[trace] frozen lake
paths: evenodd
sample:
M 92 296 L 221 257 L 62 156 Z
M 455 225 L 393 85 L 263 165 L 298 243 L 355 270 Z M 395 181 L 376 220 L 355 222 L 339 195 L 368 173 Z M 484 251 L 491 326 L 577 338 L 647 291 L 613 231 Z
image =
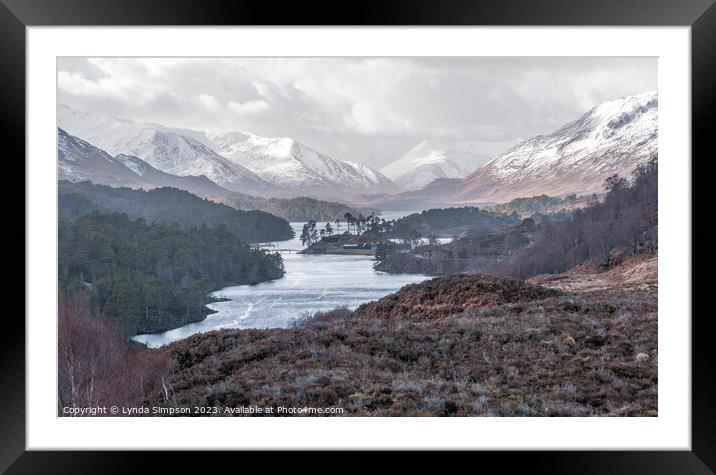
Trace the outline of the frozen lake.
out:
M 204 320 L 161 333 L 138 335 L 131 339 L 153 347 L 158 347 L 194 334 L 224 328 L 262 328 L 285 327 L 305 312 L 328 310 L 342 306 L 354 309 L 363 303 L 378 299 L 399 289 L 406 284 L 418 282 L 430 278 L 429 276 L 410 274 L 389 274 L 373 270 L 374 259 L 370 256 L 318 255 L 287 254 L 282 254 L 286 273 L 283 278 L 255 285 L 244 285 L 225 288 L 214 292 L 212 296 L 231 300 L 210 304 L 209 308 L 218 311 Z M 281 249 L 302 249 L 300 241 L 297 237 L 291 240 L 275 243 Z M 304 223 L 291 223 L 298 237 Z

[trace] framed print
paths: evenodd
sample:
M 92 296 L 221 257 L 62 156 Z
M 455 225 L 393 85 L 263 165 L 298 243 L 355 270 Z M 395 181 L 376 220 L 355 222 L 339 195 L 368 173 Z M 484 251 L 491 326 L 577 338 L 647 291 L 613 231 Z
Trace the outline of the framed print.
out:
M 2 0 L 3 123 L 8 181 L 25 189 L 5 188 L 9 210 L 18 214 L 4 235 L 7 250 L 25 245 L 25 280 L 12 276 L 10 286 L 24 283 L 25 321 L 12 317 L 3 338 L 3 466 L 11 473 L 88 470 L 88 464 L 112 464 L 119 471 L 136 471 L 143 459 L 108 451 L 170 451 L 185 469 L 192 460 L 175 450 L 470 450 L 487 459 L 505 450 L 523 451 L 511 461 L 552 473 L 588 467 L 585 471 L 710 473 L 716 465 L 709 313 L 700 306 L 708 280 L 691 277 L 695 243 L 710 245 L 714 235 L 699 191 L 710 173 L 693 174 L 694 157 L 706 153 L 713 106 L 715 8 L 710 1 L 678 2 L 548 3 L 394 2 L 357 6 L 350 19 L 314 4 L 310 10 L 220 2 L 210 8 L 187 2 L 141 4 L 131 1 L 46 3 Z M 697 264 L 708 265 L 711 252 L 701 252 Z M 23 218 L 14 202 L 25 196 Z M 335 453 L 338 462 L 358 456 Z

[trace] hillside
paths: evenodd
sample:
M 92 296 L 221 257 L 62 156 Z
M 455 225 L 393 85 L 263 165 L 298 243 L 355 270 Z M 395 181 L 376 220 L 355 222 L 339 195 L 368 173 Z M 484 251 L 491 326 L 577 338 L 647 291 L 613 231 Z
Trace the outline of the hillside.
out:
M 246 243 L 272 241 L 290 239 L 294 233 L 287 221 L 262 211 L 241 211 L 228 206 L 200 198 L 185 191 L 169 188 L 159 188 L 146 191 L 127 188 L 116 188 L 84 182 L 74 183 L 62 180 L 58 185 L 59 213 L 60 219 L 76 219 L 94 211 L 123 213 L 132 218 L 141 218 L 149 222 L 176 223 L 185 229 L 204 226 L 215 227 L 222 225 L 239 239 Z
M 560 274 L 546 274 L 538 275 L 528 279 L 528 282 L 563 291 L 578 292 L 613 293 L 638 292 L 648 293 L 656 299 L 658 287 L 658 256 L 650 251 L 634 256 L 623 253 L 614 252 L 609 266 L 604 269 L 598 269 L 587 263 L 576 267 Z
M 543 194 L 558 195 L 572 193 L 590 193 L 602 191 L 605 179 L 614 174 L 627 175 L 638 165 L 646 162 L 657 150 L 658 100 L 655 91 L 604 102 L 593 108 L 577 120 L 548 135 L 538 136 L 516 146 L 486 164 L 462 182 L 455 198 L 462 200 L 478 199 L 499 202 L 519 197 Z
M 598 269 L 610 266 L 614 252 L 635 255 L 646 252 L 658 252 L 658 165 L 657 156 L 633 170 L 630 178 L 611 176 L 605 186 L 607 191 L 602 200 L 576 210 L 566 219 L 559 221 L 546 221 L 540 224 L 533 245 L 522 250 L 505 269 L 508 274 L 516 277 L 525 278 L 547 273 L 556 274 L 586 263 Z
M 375 211 L 368 208 L 356 208 L 337 202 L 325 201 L 307 197 L 283 198 L 264 198 L 234 193 L 215 200 L 237 209 L 246 210 L 261 210 L 284 219 L 290 222 L 306 222 L 310 220 L 319 221 L 333 221 L 337 218 L 342 219 L 345 214 L 349 213 L 356 216 L 360 214 L 368 215 Z
M 407 287 L 381 301 L 361 307 L 352 314 L 339 311 L 304 320 L 293 329 L 249 330 L 222 330 L 194 336 L 158 350 L 175 361 L 176 369 L 170 379 L 173 390 L 167 401 L 158 394 L 148 402 L 168 407 L 199 405 L 216 408 L 216 415 L 243 415 L 230 410 L 239 406 L 343 408 L 345 416 L 657 416 L 657 303 L 645 294 L 613 294 L 607 297 L 551 290 L 516 281 L 476 276 L 455 276 L 435 279 Z
M 505 265 L 534 240 L 535 230 L 534 220 L 525 219 L 522 224 L 484 233 L 464 236 L 448 243 L 423 245 L 406 252 L 387 249 L 379 258 L 379 262 L 373 267 L 379 271 L 394 273 L 416 273 L 430 275 L 444 275 L 460 273 L 479 273 L 497 275 L 503 274 Z
M 122 334 L 126 336 L 166 330 L 204 319 L 210 312 L 204 305 L 210 301 L 207 296 L 210 292 L 231 284 L 254 284 L 283 276 L 283 264 L 280 256 L 251 248 L 240 241 L 224 227 L 212 228 L 192 228 L 186 231 L 173 224 L 150 224 L 142 220 L 132 220 L 122 214 L 101 214 L 96 212 L 82 217 L 75 221 L 60 221 L 58 241 L 58 276 L 60 292 L 69 297 L 79 292 L 89 294 L 91 304 L 103 318 L 115 323 Z
M 391 233 L 392 237 L 399 238 L 432 237 L 452 237 L 456 235 L 486 233 L 519 224 L 521 220 L 516 216 L 511 216 L 489 212 L 476 207 L 464 207 L 460 208 L 449 208 L 431 209 L 409 215 L 395 221 Z
M 470 275 L 456 274 L 449 276 L 437 278 L 416 284 L 407 285 L 395 293 L 361 306 L 354 313 L 354 317 L 401 318 L 439 318 L 452 317 L 469 309 L 493 305 L 529 302 L 559 295 L 558 291 L 532 285 L 519 280 L 504 279 L 478 274 Z
M 102 150 L 80 139 L 69 134 L 61 128 L 58 128 L 58 157 L 57 170 L 59 179 L 78 181 L 90 180 L 99 183 L 116 186 L 128 186 L 135 187 L 149 186 L 149 183 L 120 160 L 116 159 Z
M 409 272 L 433 275 L 444 275 L 454 273 L 486 273 L 524 278 L 546 273 L 559 274 L 577 266 L 597 270 L 604 270 L 614 265 L 615 256 L 634 256 L 656 253 L 658 249 L 658 161 L 656 157 L 634 169 L 629 179 L 616 176 L 609 177 L 605 186 L 607 190 L 599 202 L 598 197 L 579 198 L 572 196 L 557 198 L 544 195 L 514 200 L 509 203 L 492 207 L 493 212 L 479 216 L 485 224 L 465 232 L 463 236 L 449 243 L 420 246 L 410 251 L 387 248 L 376 265 L 376 270 L 397 273 Z M 432 235 L 446 234 L 445 228 L 455 233 L 456 218 L 469 219 L 476 208 L 453 208 L 441 210 L 432 210 L 403 218 L 413 222 L 413 235 L 424 234 L 416 231 L 430 225 Z M 496 211 L 529 214 L 535 218 L 525 218 L 520 225 L 510 225 L 509 220 L 518 221 L 516 214 L 504 215 Z M 491 225 L 489 219 L 502 218 Z M 543 215 L 542 211 L 558 211 Z
M 543 194 L 535 196 L 516 198 L 508 202 L 489 206 L 488 209 L 496 213 L 510 214 L 515 213 L 525 218 L 547 214 L 562 213 L 567 213 L 580 208 L 587 206 L 593 201 L 598 200 L 596 195 L 579 196 L 572 194 L 561 197 L 550 196 Z

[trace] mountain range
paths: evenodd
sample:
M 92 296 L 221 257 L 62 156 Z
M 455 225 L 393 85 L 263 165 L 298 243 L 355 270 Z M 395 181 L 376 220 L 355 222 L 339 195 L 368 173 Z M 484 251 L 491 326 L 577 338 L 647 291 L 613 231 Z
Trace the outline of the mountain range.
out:
M 268 198 L 233 192 L 221 187 L 204 176 L 177 176 L 161 172 L 137 157 L 120 154 L 115 157 L 81 139 L 71 135 L 58 127 L 58 179 L 60 183 L 60 193 L 64 190 L 91 189 L 90 182 L 96 185 L 107 185 L 114 188 L 126 188 L 150 190 L 172 188 L 182 190 L 217 203 L 222 203 L 239 210 L 260 210 L 291 221 L 304 221 L 313 220 L 331 221 L 348 213 L 356 215 L 362 213 L 367 215 L 375 210 L 353 207 L 340 203 L 319 200 L 307 197 L 279 198 Z M 118 192 L 117 196 L 126 196 Z M 157 194 L 153 196 L 167 196 Z
M 237 165 L 222 157 L 205 144 L 198 140 L 199 135 L 195 132 L 169 128 L 156 124 L 137 122 L 77 111 L 60 104 L 57 109 L 58 126 L 75 136 L 114 156 L 121 154 L 129 155 L 139 158 L 157 170 L 176 176 L 204 176 L 228 190 L 257 194 L 270 194 L 273 187 L 249 170 Z
M 262 137 L 251 133 L 233 132 L 207 133 L 208 140 L 219 153 L 234 163 L 250 170 L 271 184 L 291 194 L 306 194 L 312 196 L 327 197 L 359 192 L 377 193 L 402 191 L 393 182 L 377 171 L 362 164 L 334 159 L 311 148 L 289 137 L 272 138 Z
M 397 194 L 365 199 L 369 205 L 388 208 L 393 202 L 418 204 L 429 202 L 456 204 L 471 203 L 502 203 L 517 198 L 545 194 L 554 196 L 603 192 L 605 179 L 614 174 L 627 178 L 632 170 L 658 153 L 658 97 L 655 91 L 599 103 L 576 120 L 547 135 L 540 135 L 516 145 L 463 178 L 438 178 L 421 189 Z
M 205 198 L 213 198 L 226 195 L 231 193 L 204 176 L 178 176 L 162 172 L 137 157 L 123 154 L 113 157 L 106 152 L 85 141 L 67 133 L 63 128 L 58 128 L 58 179 L 76 182 L 85 181 L 117 187 L 124 187 L 149 189 L 164 187 L 171 187 L 187 191 Z
M 290 138 L 269 138 L 241 132 L 206 133 L 184 129 L 175 129 L 156 124 L 139 122 L 78 111 L 60 103 L 57 109 L 58 125 L 67 132 L 114 156 L 127 155 L 138 158 L 156 170 L 176 176 L 204 176 L 225 189 L 251 195 L 275 197 L 311 196 L 318 197 L 344 197 L 353 193 L 376 193 L 402 191 L 394 183 L 380 173 L 364 165 L 334 159 Z
M 547 135 L 540 135 L 515 145 L 486 163 L 487 157 L 472 147 L 450 145 L 431 140 L 422 141 L 398 159 L 377 171 L 362 164 L 334 159 L 290 137 L 268 138 L 245 132 L 204 132 L 173 128 L 77 111 L 58 104 L 58 171 L 60 179 L 75 181 L 87 180 L 102 184 L 137 188 L 174 187 L 211 198 L 238 192 L 252 196 L 281 198 L 303 196 L 353 203 L 385 209 L 417 209 L 426 204 L 439 205 L 507 202 L 515 198 L 542 195 L 588 194 L 603 191 L 604 180 L 615 173 L 625 177 L 638 165 L 658 153 L 658 98 L 655 91 L 599 103 L 576 120 Z
M 476 199 L 502 202 L 523 196 L 532 196 L 541 194 L 560 195 L 571 193 L 584 194 L 603 191 L 606 178 L 614 174 L 627 177 L 637 165 L 646 161 L 658 152 L 658 98 L 655 91 L 600 103 L 577 120 L 565 125 L 551 134 L 538 136 L 519 144 L 478 169 L 459 184 L 456 197 L 459 201 Z

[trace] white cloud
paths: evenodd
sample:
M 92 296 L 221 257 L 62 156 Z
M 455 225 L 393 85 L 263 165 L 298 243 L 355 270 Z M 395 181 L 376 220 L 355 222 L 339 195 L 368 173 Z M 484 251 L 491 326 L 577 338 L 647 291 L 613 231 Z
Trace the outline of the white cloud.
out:
M 268 85 L 259 81 L 254 81 L 253 80 L 252 85 L 259 95 L 263 97 L 268 97 L 269 95 L 269 89 Z
M 87 79 L 79 73 L 72 73 L 60 70 L 58 73 L 58 87 L 60 92 L 64 92 L 72 95 L 106 97 L 114 97 L 126 99 L 141 97 L 147 98 L 148 94 L 137 90 L 135 82 L 131 78 L 121 77 L 111 77 L 101 78 L 95 81 Z M 135 92 L 140 92 L 140 96 L 134 96 Z
M 243 102 L 229 101 L 228 107 L 235 112 L 239 114 L 255 114 L 259 113 L 264 112 L 270 109 L 269 103 L 264 100 L 251 100 L 241 103 Z
M 207 94 L 199 94 L 196 98 L 197 102 L 203 107 L 208 110 L 213 112 L 220 111 L 222 107 L 221 105 L 214 96 Z

